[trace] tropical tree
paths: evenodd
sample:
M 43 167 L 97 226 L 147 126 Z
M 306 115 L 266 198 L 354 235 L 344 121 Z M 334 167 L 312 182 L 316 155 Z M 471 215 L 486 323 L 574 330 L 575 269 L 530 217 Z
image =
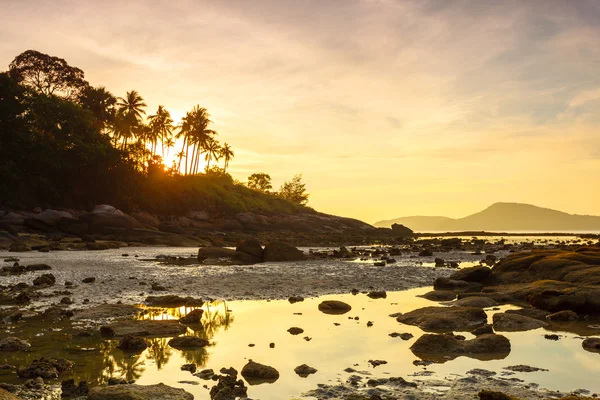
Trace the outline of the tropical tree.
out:
M 281 187 L 277 195 L 297 204 L 302 205 L 307 205 L 309 195 L 306 191 L 306 185 L 302 181 L 302 176 L 301 174 L 295 175 L 291 181 L 286 181 Z
M 173 127 L 173 121 L 169 112 L 163 107 L 165 106 L 160 105 L 157 110 L 156 114 L 149 116 L 150 125 L 153 131 L 155 140 L 154 145 L 156 147 L 156 140 L 160 139 L 161 143 L 161 154 L 164 159 L 164 148 L 167 140 L 171 139 Z M 156 148 L 153 149 L 154 152 L 156 152 Z
M 218 161 L 220 157 L 221 153 L 221 148 L 219 144 L 216 140 L 212 138 L 208 138 L 203 148 L 205 152 L 205 160 L 207 163 L 206 168 L 210 170 L 210 164 L 212 160 Z
M 146 106 L 144 100 L 137 91 L 133 90 L 126 93 L 125 98 L 119 97 L 117 103 L 118 111 L 121 122 L 120 133 L 123 137 L 123 148 L 126 148 L 128 140 L 134 137 L 134 128 L 139 125 L 142 120 L 142 115 L 146 114 L 144 109 Z
M 186 158 L 185 174 L 188 175 L 188 166 L 190 174 L 197 174 L 201 151 L 207 147 L 208 141 L 214 137 L 217 133 L 213 130 L 208 128 L 211 122 L 209 113 L 206 109 L 196 105 L 191 111 L 186 114 L 179 126 L 179 132 L 176 138 L 184 137 L 185 158 Z M 189 157 L 189 147 L 193 147 L 191 157 Z
M 222 147 L 221 148 L 220 155 L 224 160 L 224 170 L 226 171 L 228 167 L 229 163 L 229 162 L 235 155 L 230 146 L 228 143 L 224 143 Z
M 104 87 L 99 87 L 95 88 L 88 85 L 81 93 L 79 99 L 79 103 L 82 107 L 91 111 L 96 120 L 98 129 L 105 134 L 114 125 L 116 114 L 116 106 L 117 98 Z
M 169 149 L 173 147 L 174 147 L 175 143 L 172 137 L 169 137 L 164 143 L 164 144 L 167 149 L 167 158 L 169 154 Z
M 272 189 L 271 178 L 269 174 L 263 173 L 254 173 L 248 177 L 247 186 L 252 189 L 266 193 L 269 193 Z

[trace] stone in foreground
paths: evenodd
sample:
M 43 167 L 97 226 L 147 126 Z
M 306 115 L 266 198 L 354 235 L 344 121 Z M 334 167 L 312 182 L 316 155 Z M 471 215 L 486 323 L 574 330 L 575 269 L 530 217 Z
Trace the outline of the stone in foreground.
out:
M 341 301 L 333 300 L 327 300 L 319 303 L 318 309 L 322 312 L 326 314 L 331 314 L 335 315 L 344 314 L 350 311 L 352 308 L 350 305 Z
M 417 326 L 426 331 L 433 332 L 469 331 L 487 322 L 487 314 L 480 308 L 456 306 L 454 307 L 426 307 L 415 310 L 397 317 L 397 321 L 405 324 Z
M 493 315 L 493 327 L 495 331 L 516 332 L 536 329 L 547 326 L 549 323 L 521 315 L 508 313 L 498 313 Z
M 470 340 L 463 340 L 451 334 L 424 334 L 410 347 L 411 351 L 418 357 L 424 360 L 439 362 L 444 362 L 460 356 L 465 356 L 482 360 L 501 359 L 505 358 L 510 353 L 511 349 L 510 341 L 504 335 L 490 334 L 484 334 Z
M 159 383 L 161 384 L 145 386 L 133 384 L 127 384 L 111 386 L 95 387 L 91 388 L 88 395 L 88 400 L 153 400 L 157 399 L 164 400 L 193 400 L 194 396 L 182 389 L 175 388 Z
M 264 383 L 272 383 L 276 381 L 279 377 L 279 372 L 274 368 L 270 366 L 264 365 L 251 360 L 242 368 L 241 374 L 246 380 L 249 384 L 254 385 Z

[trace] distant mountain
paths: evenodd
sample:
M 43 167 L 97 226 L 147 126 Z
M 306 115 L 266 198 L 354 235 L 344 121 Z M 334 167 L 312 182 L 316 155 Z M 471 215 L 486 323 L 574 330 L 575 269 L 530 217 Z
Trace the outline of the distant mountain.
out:
M 416 232 L 457 231 L 543 231 L 547 232 L 570 231 L 600 231 L 600 216 L 577 215 L 527 204 L 515 203 L 496 203 L 482 211 L 460 219 L 436 216 L 413 216 L 381 221 L 373 224 L 377 227 L 390 227 L 393 223 L 402 224 Z

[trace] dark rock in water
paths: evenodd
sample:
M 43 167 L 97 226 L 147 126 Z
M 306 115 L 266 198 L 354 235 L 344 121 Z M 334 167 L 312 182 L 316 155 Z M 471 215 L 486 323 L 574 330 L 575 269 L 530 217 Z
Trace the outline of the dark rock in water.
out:
M 592 352 L 600 353 L 600 338 L 592 337 L 590 338 L 586 338 L 582 343 L 582 347 L 586 350 Z
M 264 365 L 251 360 L 242 368 L 241 374 L 246 380 L 250 385 L 265 383 L 271 383 L 276 381 L 279 377 L 279 372 L 274 368 L 270 366 Z
M 220 369 L 220 373 L 227 375 L 230 375 L 237 376 L 238 372 L 235 368 L 231 367 L 227 368 L 223 367 Z
M 475 267 L 464 268 L 452 274 L 448 279 L 454 280 L 472 282 L 480 282 L 484 281 L 488 277 L 489 277 L 492 271 L 489 267 L 481 266 L 473 266 Z
M 352 308 L 350 305 L 341 301 L 333 300 L 327 300 L 320 303 L 318 307 L 320 311 L 326 314 L 330 314 L 337 315 L 344 314 L 350 311 Z
M 334 250 L 333 253 L 333 257 L 338 258 L 351 258 L 355 256 L 353 252 L 348 250 L 346 247 L 342 246 L 339 250 Z
M 52 268 L 52 267 L 46 264 L 31 264 L 26 267 L 27 272 L 28 271 L 32 271 L 51 270 Z
M 578 315 L 574 312 L 569 310 L 564 310 L 546 316 L 547 319 L 552 321 L 567 322 L 571 321 L 575 321 L 579 319 Z
M 494 307 L 498 305 L 496 301 L 488 297 L 480 296 L 471 296 L 467 297 L 464 297 L 452 303 L 449 303 L 449 305 L 460 306 L 474 307 L 481 308 L 485 308 Z
M 197 368 L 195 364 L 185 364 L 180 367 L 180 370 L 185 371 L 187 371 L 193 374 L 194 373 L 195 373 Z
M 9 252 L 25 252 L 32 251 L 31 247 L 19 242 L 14 242 L 10 245 L 9 250 Z
M 86 396 L 89 391 L 89 387 L 86 381 L 80 381 L 77 386 L 72 378 L 66 381 L 62 381 L 61 386 L 61 398 L 69 398 Z
M 219 376 L 217 385 L 213 386 L 210 391 L 210 396 L 211 400 L 234 400 L 238 398 L 246 398 L 247 392 L 247 388 L 242 380 L 237 380 L 237 374 L 235 375 L 229 375 Z
M 515 400 L 515 398 L 505 394 L 505 393 L 500 392 L 496 391 L 482 390 L 478 393 L 479 400 Z
M 433 256 L 433 252 L 429 249 L 422 249 L 424 250 L 420 251 L 418 255 L 422 257 L 429 257 Z
M 127 335 L 121 339 L 117 347 L 118 348 L 124 351 L 133 352 L 140 352 L 146 349 L 148 346 L 146 342 L 143 338 Z
M 411 387 L 416 388 L 418 385 L 416 383 L 407 381 L 404 378 L 400 377 L 390 377 L 388 383 L 397 386 L 407 387 Z
M 432 301 L 451 301 L 455 299 L 456 299 L 456 293 L 452 291 L 444 290 L 435 290 L 427 293 L 423 295 L 419 296 Z
M 183 336 L 179 337 L 176 337 L 170 340 L 168 343 L 170 346 L 178 349 L 183 349 L 204 347 L 210 344 L 209 343 L 208 340 L 201 338 L 193 336 Z
M 127 381 L 127 380 L 123 378 L 118 378 L 113 377 L 109 378 L 107 383 L 109 386 L 118 385 L 125 385 L 134 383 L 134 381 Z
M 292 296 L 288 298 L 289 303 L 293 304 L 299 302 L 303 302 L 304 300 L 304 298 L 300 296 Z
M 89 278 L 85 278 L 81 281 L 86 284 L 93 283 L 97 280 L 96 279 L 95 277 L 87 277 Z
M 305 364 L 296 367 L 294 370 L 296 374 L 302 377 L 306 377 L 317 372 L 317 369 L 316 369 Z
M 47 287 L 52 286 L 56 283 L 56 279 L 53 274 L 42 274 L 42 275 L 34 279 L 33 284 L 35 286 L 42 286 Z
M 556 334 L 547 334 L 543 336 L 545 337 L 544 338 L 548 340 L 558 341 L 560 337 Z
M 235 251 L 251 255 L 260 261 L 262 261 L 263 257 L 263 249 L 261 245 L 258 241 L 254 240 L 245 240 L 238 243 Z
M 413 230 L 401 224 L 394 223 L 391 227 L 392 231 L 392 234 L 397 237 L 403 238 L 412 237 L 414 234 Z
M 26 272 L 26 267 L 21 265 L 20 266 L 18 262 L 16 262 L 11 266 L 2 267 L 1 272 L 0 270 L 0 275 L 6 276 L 13 275 L 20 275 Z
M 369 360 L 368 363 L 375 367 L 382 365 L 387 364 L 387 361 L 383 360 Z
M 53 359 L 47 359 L 43 357 L 38 360 L 34 360 L 29 366 L 20 368 L 17 370 L 17 374 L 20 378 L 29 379 L 34 379 L 39 377 L 43 379 L 56 379 L 60 373 L 73 369 L 74 363 L 63 358 Z
M 403 340 L 409 340 L 414 337 L 411 333 L 404 333 L 392 332 L 394 333 L 390 333 L 389 336 L 394 338 L 399 337 Z
M 44 380 L 40 377 L 36 377 L 38 378 L 30 379 L 25 381 L 23 386 L 28 389 L 36 390 L 40 390 L 44 389 Z
M 203 314 L 203 310 L 201 309 L 197 309 L 190 311 L 188 314 L 183 317 L 179 319 L 179 322 L 183 324 L 196 324 L 200 323 Z
M 444 362 L 450 359 L 463 355 L 474 358 L 487 359 L 501 359 L 506 357 L 510 352 L 511 348 L 509 340 L 502 335 L 490 334 L 481 335 L 471 340 L 461 340 L 451 334 L 423 334 L 411 347 L 411 351 L 421 359 L 437 362 Z
M 154 291 L 166 291 L 167 289 L 167 288 L 157 283 L 152 283 L 151 288 Z
M 301 328 L 297 327 L 292 327 L 287 330 L 290 334 L 295 335 L 297 335 L 302 333 L 305 331 Z
M 528 366 L 526 365 L 513 365 L 515 366 L 510 366 L 503 368 L 503 369 L 514 372 L 522 372 L 526 373 L 542 371 L 548 371 L 547 369 Z
M 88 395 L 88 400 L 174 400 L 193 400 L 194 396 L 182 389 L 175 388 L 159 383 L 160 384 L 144 386 L 133 384 L 125 384 L 106 386 L 98 386 L 90 388 Z
M 508 310 L 504 313 L 509 314 L 515 314 L 525 316 L 531 318 L 542 320 L 545 320 L 546 318 L 550 313 L 546 311 L 537 309 L 532 307 L 527 307 L 522 309 L 514 310 Z
M 367 296 L 373 299 L 380 299 L 385 298 L 387 297 L 387 293 L 384 291 L 372 291 L 367 294 Z
M 547 323 L 539 320 L 516 314 L 497 313 L 493 315 L 493 327 L 495 331 L 516 332 L 537 329 L 548 325 Z
M 60 303 L 66 305 L 70 305 L 74 303 L 74 302 L 71 298 L 67 297 L 63 297 L 62 299 L 61 297 Z
M 204 380 L 210 380 L 215 374 L 213 369 L 205 369 L 193 375 Z
M 16 337 L 6 337 L 0 341 L 0 352 L 7 352 L 26 351 L 31 347 L 30 343 L 24 340 L 20 339 Z
M 456 306 L 458 307 L 424 307 L 407 313 L 397 317 L 397 321 L 405 324 L 417 326 L 426 331 L 433 332 L 468 331 L 487 322 L 487 314 L 480 308 Z
M 263 261 L 268 262 L 278 262 L 301 261 L 307 259 L 303 252 L 295 247 L 285 243 L 277 241 L 275 241 L 267 244 L 264 249 L 263 254 Z
M 149 305 L 157 307 L 166 307 L 170 308 L 181 307 L 201 307 L 204 303 L 203 299 L 198 299 L 190 297 L 183 297 L 175 295 L 165 295 L 161 296 L 148 296 L 144 301 Z
M 482 326 L 475 329 L 471 332 L 474 336 L 478 336 L 486 334 L 492 334 L 494 333 L 492 325 L 488 324 L 486 324 Z
M 226 259 L 229 264 L 253 264 L 260 263 L 262 259 L 247 253 L 226 248 L 216 247 L 208 246 L 210 247 L 204 247 L 199 249 L 198 254 L 198 260 L 201 262 L 211 259 Z
M 101 326 L 100 332 L 103 336 L 112 337 L 123 337 L 128 335 L 133 336 L 164 337 L 168 337 L 178 335 L 185 333 L 187 329 L 185 326 L 174 320 L 126 320 L 124 321 L 116 321 L 106 325 Z
M 454 280 L 443 277 L 439 277 L 434 282 L 434 290 L 448 290 L 458 292 L 480 292 L 484 286 L 482 284 L 474 282 L 470 282 L 459 280 Z

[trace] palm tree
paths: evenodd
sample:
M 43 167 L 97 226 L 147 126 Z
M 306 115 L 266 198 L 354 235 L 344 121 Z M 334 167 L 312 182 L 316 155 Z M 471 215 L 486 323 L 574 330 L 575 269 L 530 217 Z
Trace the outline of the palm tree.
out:
M 163 107 L 165 106 L 160 105 L 157 110 L 156 114 L 149 116 L 150 124 L 153 130 L 156 139 L 160 138 L 161 142 L 162 154 L 163 159 L 164 157 L 164 149 L 167 139 L 170 139 L 172 135 L 173 125 L 173 121 L 171 117 L 169 112 Z M 154 143 L 156 147 L 156 140 Z
M 206 143 L 203 148 L 206 153 L 205 158 L 207 162 L 206 170 L 210 170 L 210 164 L 212 160 L 218 161 L 220 157 L 221 153 L 221 148 L 216 140 L 211 137 L 207 139 Z
M 207 127 L 211 124 L 210 117 L 206 109 L 196 105 L 191 111 L 186 114 L 179 126 L 179 132 L 176 138 L 184 137 L 184 143 L 186 163 L 185 174 L 187 175 L 189 166 L 189 173 L 193 174 L 197 173 L 201 150 L 205 148 L 210 138 L 211 140 L 217 133 Z M 192 148 L 192 155 L 188 158 L 190 145 Z
M 174 147 L 175 143 L 172 137 L 168 137 L 164 143 L 165 147 L 166 145 L 167 151 L 167 158 L 169 154 L 169 149 L 173 147 Z
M 224 171 L 227 171 L 228 166 L 230 161 L 235 155 L 230 146 L 228 143 L 224 143 L 220 151 L 220 156 L 223 157 L 224 161 Z
M 127 92 L 125 98 L 119 97 L 117 103 L 118 111 L 124 124 L 120 134 L 123 138 L 123 148 L 126 148 L 128 140 L 134 136 L 133 129 L 136 126 L 142 121 L 142 115 L 146 115 L 144 109 L 146 105 L 142 97 L 134 90 L 131 91 Z

